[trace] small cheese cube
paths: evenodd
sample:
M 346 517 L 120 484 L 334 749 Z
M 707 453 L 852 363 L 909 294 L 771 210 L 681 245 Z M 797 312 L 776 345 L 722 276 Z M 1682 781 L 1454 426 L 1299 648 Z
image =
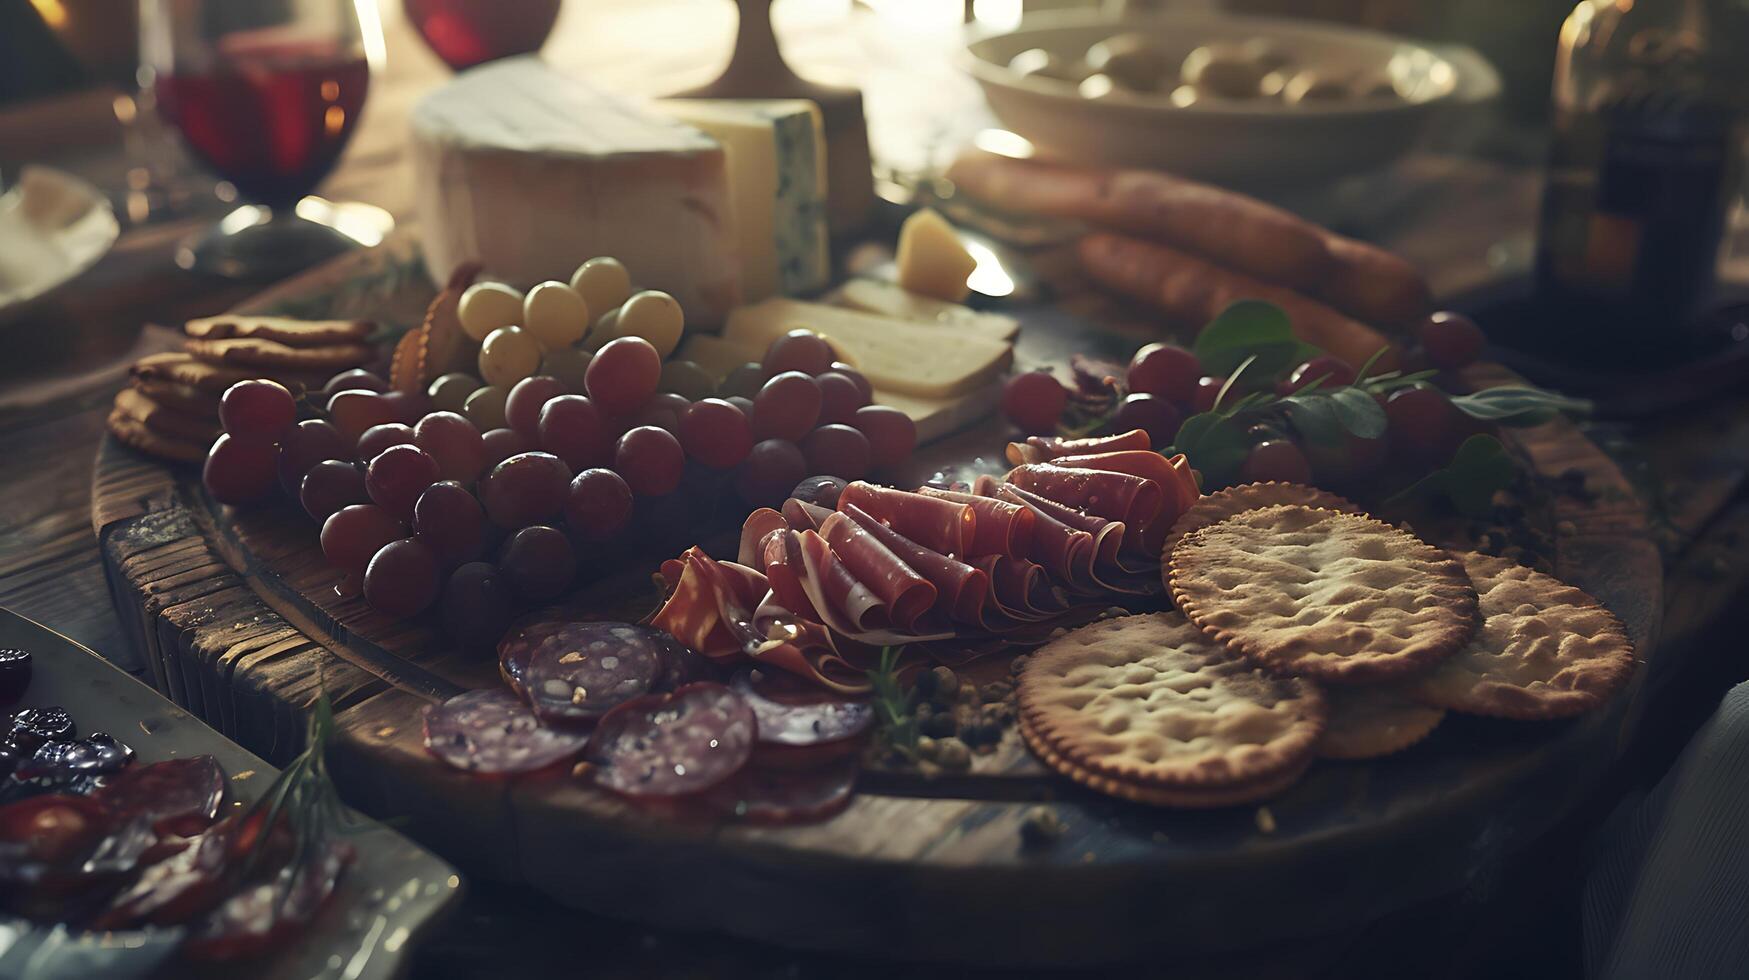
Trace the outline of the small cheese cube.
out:
M 976 261 L 964 246 L 954 228 L 938 212 L 925 208 L 911 215 L 902 225 L 899 236 L 896 259 L 899 285 L 908 291 L 952 303 L 962 302 L 969 293 L 967 281 L 976 266 Z

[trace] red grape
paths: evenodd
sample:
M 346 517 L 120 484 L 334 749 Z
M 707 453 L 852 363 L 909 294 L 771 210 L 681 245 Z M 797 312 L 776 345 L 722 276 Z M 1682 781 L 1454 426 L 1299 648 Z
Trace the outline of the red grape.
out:
M 1277 389 L 1279 394 L 1286 395 L 1292 394 L 1321 379 L 1317 391 L 1328 391 L 1335 388 L 1353 385 L 1357 377 L 1355 368 L 1339 358 L 1326 354 L 1313 357 L 1296 367 Z
M 803 329 L 794 329 L 772 342 L 764 355 L 762 366 L 769 375 L 792 371 L 814 376 L 829 370 L 835 358 L 831 345 L 817 333 Z
M 277 466 L 280 483 L 287 493 L 294 495 L 299 493 L 304 476 L 318 463 L 325 460 L 346 460 L 353 457 L 354 447 L 329 421 L 318 419 L 310 419 L 298 423 L 282 440 Z
M 248 503 L 263 498 L 273 491 L 277 483 L 278 449 L 273 442 L 236 438 L 228 434 L 221 434 L 210 448 L 203 469 L 203 482 L 213 498 L 221 503 L 234 505 Z
M 846 480 L 833 476 L 823 476 L 810 477 L 803 480 L 792 490 L 789 496 L 830 510 L 836 510 L 842 493 L 846 486 Z
M 413 527 L 416 537 L 430 547 L 443 567 L 451 567 L 476 558 L 482 550 L 484 539 L 484 513 L 480 504 L 466 488 L 454 481 L 443 481 L 432 484 L 420 495 L 414 507 Z
M 729 395 L 722 399 L 735 407 L 742 412 L 744 418 L 751 421 L 754 405 L 752 399 L 748 397 L 737 395 Z
M 661 372 L 662 358 L 654 346 L 642 337 L 619 337 L 602 346 L 595 354 L 586 371 L 586 386 L 589 397 L 607 415 L 621 415 L 630 413 L 657 391 Z
M 407 526 L 376 504 L 357 504 L 345 507 L 329 516 L 324 522 L 320 535 L 320 544 L 327 561 L 337 569 L 351 575 L 362 574 L 371 558 L 385 545 L 407 535 Z
M 736 476 L 737 491 L 746 503 L 755 506 L 770 506 L 781 502 L 787 493 L 806 476 L 806 462 L 800 449 L 792 442 L 773 439 L 755 443 L 746 459 L 739 465 Z
M 514 529 L 541 523 L 557 516 L 565 503 L 572 475 L 568 466 L 556 456 L 541 452 L 526 452 L 511 457 L 496 466 L 480 487 L 480 499 L 492 521 L 503 528 Z
M 535 375 L 518 381 L 508 394 L 505 410 L 507 426 L 532 438 L 538 437 L 541 412 L 548 400 L 568 393 L 562 381 L 552 376 Z
M 752 399 L 771 376 L 760 363 L 749 362 L 731 369 L 718 388 L 719 394 L 726 398 L 736 396 Z
M 364 574 L 364 597 L 374 609 L 397 617 L 406 618 L 417 614 L 435 602 L 440 585 L 440 577 L 437 557 L 429 546 L 415 538 L 405 538 L 385 545 L 371 558 Z
M 414 428 L 414 444 L 425 451 L 436 461 L 441 479 L 471 484 L 485 467 L 485 454 L 482 437 L 473 423 L 460 414 L 444 411 L 425 415 Z
M 561 595 L 574 580 L 576 569 L 575 555 L 569 539 L 556 528 L 538 525 L 520 529 L 509 537 L 500 553 L 499 562 L 500 576 L 528 602 L 543 602 Z
M 220 420 L 225 433 L 241 438 L 271 442 L 280 440 L 296 422 L 297 405 L 287 387 L 271 380 L 253 379 L 236 382 L 222 394 L 219 409 Z
M 1259 443 L 1252 447 L 1240 470 L 1241 479 L 1245 482 L 1279 481 L 1306 484 L 1312 482 L 1311 467 L 1305 455 L 1294 442 L 1283 439 L 1271 439 Z
M 429 454 L 413 445 L 402 444 L 389 447 L 370 462 L 366 472 L 366 487 L 372 501 L 402 520 L 410 518 L 419 495 L 438 480 L 439 474 L 437 463 Z
M 653 396 L 628 420 L 630 424 L 628 428 L 638 426 L 653 426 L 678 435 L 680 414 L 691 405 L 690 401 L 677 394 L 660 392 Z
M 1463 314 L 1450 311 L 1441 311 L 1432 314 L 1418 327 L 1418 335 L 1430 364 L 1440 369 L 1453 370 L 1468 366 L 1478 358 L 1485 343 L 1485 336 L 1475 322 Z
M 720 469 L 732 467 L 746 457 L 753 444 L 751 429 L 747 418 L 736 406 L 722 399 L 710 398 L 693 403 L 681 414 L 678 435 L 687 454 L 705 465 Z
M 571 483 L 564 509 L 564 518 L 568 526 L 582 538 L 590 540 L 605 540 L 616 534 L 630 522 L 633 506 L 633 494 L 626 482 L 617 472 L 603 468 L 593 468 L 581 471 Z
M 870 463 L 870 445 L 866 436 L 852 426 L 840 424 L 829 424 L 821 427 L 808 434 L 800 444 L 808 470 L 813 473 L 830 475 L 850 481 L 858 480 L 867 475 Z
M 549 401 L 542 410 L 539 422 L 539 448 L 556 456 L 575 471 L 605 462 L 610 458 L 611 442 L 608 435 L 607 425 L 599 410 L 591 400 L 582 395 L 562 395 Z
M 1153 343 L 1144 346 L 1135 353 L 1130 362 L 1127 373 L 1127 382 L 1131 392 L 1155 395 L 1180 404 L 1186 403 L 1191 399 L 1198 379 L 1202 374 L 1200 363 L 1192 352 L 1176 345 L 1161 343 Z
M 482 471 L 489 470 L 510 457 L 535 450 L 539 447 L 535 442 L 522 434 L 508 428 L 497 428 L 482 434 Z
M 1204 376 L 1197 379 L 1190 401 L 1191 405 L 1195 412 L 1209 412 L 1214 410 L 1215 402 L 1225 382 L 1224 378 Z
M 470 562 L 459 567 L 451 574 L 443 591 L 442 602 L 443 621 L 448 631 L 467 646 L 482 646 L 495 643 L 510 625 L 513 608 L 507 585 L 501 581 L 496 566 L 486 562 Z
M 389 391 L 388 383 L 372 372 L 359 368 L 355 368 L 335 374 L 323 387 L 321 393 L 324 398 L 330 399 L 340 391 L 355 390 L 377 393 Z
M 855 383 L 862 393 L 863 404 L 870 404 L 873 399 L 873 386 L 862 373 L 847 363 L 841 362 L 832 362 L 831 371 L 849 378 Z
M 1385 405 L 1391 448 L 1414 460 L 1429 463 L 1443 462 L 1451 450 L 1459 431 L 1458 413 L 1445 394 L 1429 386 L 1417 385 L 1392 392 Z
M 754 412 L 751 420 L 755 438 L 797 440 L 814 428 L 819 417 L 822 399 L 820 386 L 813 378 L 800 372 L 790 371 L 772 376 L 754 398 Z
M 908 459 L 916 446 L 917 436 L 915 422 L 903 412 L 889 406 L 871 405 L 857 410 L 853 424 L 868 438 L 871 449 L 871 467 L 878 468 L 897 465 Z
M 849 423 L 853 420 L 855 411 L 869 403 L 861 387 L 855 380 L 838 371 L 828 371 L 816 379 L 821 391 L 822 400 L 818 424 Z
M 300 503 L 310 516 L 320 522 L 348 505 L 364 503 L 368 498 L 363 471 L 352 462 L 331 459 L 317 463 L 303 478 L 299 494 Z
M 327 412 L 331 421 L 346 437 L 355 441 L 367 430 L 373 426 L 399 421 L 397 407 L 380 394 L 359 390 L 343 390 L 334 395 L 327 404 Z
M 410 425 L 414 424 L 432 409 L 430 396 L 423 391 L 406 392 L 397 390 L 383 393 L 383 398 L 393 406 L 398 421 Z
M 685 454 L 679 442 L 671 432 L 652 426 L 637 426 L 626 432 L 616 443 L 613 467 L 625 480 L 634 493 L 640 496 L 661 496 L 677 490 L 684 473 Z
M 414 430 L 404 423 L 393 422 L 373 426 L 360 436 L 356 449 L 357 459 L 367 464 L 391 446 L 415 444 Z
M 1021 431 L 1028 434 L 1053 433 L 1067 405 L 1068 391 L 1047 371 L 1040 370 L 1016 374 L 1005 383 L 1001 402 L 1004 415 Z
M 1182 421 L 1182 415 L 1179 409 L 1164 397 L 1147 393 L 1132 393 L 1126 397 L 1112 417 L 1108 427 L 1111 432 L 1120 433 L 1140 428 L 1146 430 L 1153 446 L 1163 446 L 1172 442 L 1176 435 Z

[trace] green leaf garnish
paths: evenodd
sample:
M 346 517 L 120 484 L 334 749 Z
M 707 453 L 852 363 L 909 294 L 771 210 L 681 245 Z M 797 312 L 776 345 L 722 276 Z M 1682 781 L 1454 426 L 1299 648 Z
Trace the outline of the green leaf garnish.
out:
M 1486 389 L 1470 394 L 1451 397 L 1452 405 L 1472 418 L 1509 425 L 1530 425 L 1547 421 L 1558 414 L 1588 414 L 1592 409 L 1592 402 L 1564 396 L 1538 388 L 1526 386 L 1506 385 Z
M 896 676 L 900 649 L 888 646 L 882 648 L 877 668 L 867 672 L 871 686 L 871 695 L 881 726 L 881 736 L 889 745 L 909 756 L 914 753 L 918 735 L 916 720 L 910 712 L 915 692 L 904 689 Z
M 1231 417 L 1213 412 L 1192 415 L 1181 425 L 1175 445 L 1164 451 L 1167 457 L 1182 452 L 1201 474 L 1204 486 L 1222 486 L 1232 483 L 1250 450 L 1244 428 Z
M 1272 378 L 1320 352 L 1293 335 L 1290 319 L 1280 307 L 1263 300 L 1244 299 L 1233 302 L 1198 334 L 1193 349 L 1205 372 L 1215 376 L 1229 375 L 1248 359 L 1254 359 L 1254 372 Z
M 1490 513 L 1494 493 L 1511 485 L 1516 467 L 1499 440 L 1491 435 L 1480 434 L 1471 436 L 1462 443 L 1447 466 L 1432 472 L 1390 498 L 1390 502 L 1416 495 L 1439 495 L 1449 500 L 1459 513 L 1472 518 L 1486 517 Z

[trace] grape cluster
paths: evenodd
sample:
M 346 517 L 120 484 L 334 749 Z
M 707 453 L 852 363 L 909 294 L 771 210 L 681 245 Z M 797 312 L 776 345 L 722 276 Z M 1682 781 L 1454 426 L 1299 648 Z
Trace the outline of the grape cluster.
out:
M 678 345 L 684 324 L 678 304 L 664 292 L 632 292 L 623 266 L 613 259 L 592 259 L 568 283 L 543 283 L 524 295 L 499 283 L 477 283 L 462 295 L 459 313 L 464 332 L 481 341 L 478 377 L 458 372 L 439 377 L 422 393 L 397 392 L 369 370 L 336 374 L 321 391 L 324 416 L 297 422 L 297 404 L 287 389 L 268 381 L 241 382 L 223 396 L 221 415 L 226 429 L 209 454 L 204 479 L 214 498 L 229 505 L 254 502 L 283 486 L 320 525 L 323 555 L 375 609 L 406 618 L 440 604 L 450 630 L 469 645 L 494 641 L 517 609 L 553 599 L 572 586 L 581 557 L 628 529 L 637 499 L 671 500 L 690 478 L 728 482 L 748 506 L 775 505 L 810 474 L 853 480 L 906 459 L 915 447 L 915 424 L 899 410 L 871 404 L 871 385 L 817 334 L 796 330 L 773 342 L 761 362 L 742 365 L 720 384 L 696 363 L 667 359 Z
M 1282 426 L 1256 425 L 1248 433 L 1252 442 L 1239 474 L 1244 482 L 1273 480 L 1350 487 L 1374 473 L 1392 456 L 1416 466 L 1436 465 L 1448 458 L 1456 445 L 1475 430 L 1475 424 L 1452 405 L 1447 394 L 1429 384 L 1397 388 L 1380 398 L 1388 422 L 1385 437 L 1367 440 L 1349 435 L 1343 445 L 1304 444 Z M 1193 414 L 1212 411 L 1229 378 L 1206 374 L 1194 352 L 1172 344 L 1152 343 L 1135 352 L 1125 374 L 1125 394 L 1099 431 L 1112 434 L 1142 428 L 1157 448 L 1173 443 L 1184 420 Z M 1474 322 L 1459 313 L 1438 311 L 1419 323 L 1403 359 L 1409 369 L 1457 370 L 1475 362 L 1486 340 Z M 1005 415 L 1018 429 L 1030 434 L 1055 434 L 1072 395 L 1049 371 L 1033 371 L 1012 376 L 1004 390 L 1002 404 Z M 1272 385 L 1276 395 L 1289 396 L 1317 382 L 1321 391 L 1356 384 L 1358 368 L 1330 355 L 1318 355 L 1298 365 Z M 1223 405 L 1269 383 L 1243 375 L 1232 384 Z

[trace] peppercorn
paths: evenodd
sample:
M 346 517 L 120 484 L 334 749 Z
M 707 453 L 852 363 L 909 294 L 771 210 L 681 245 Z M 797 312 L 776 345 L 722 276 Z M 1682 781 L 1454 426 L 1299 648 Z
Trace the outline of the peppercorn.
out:
M 957 726 L 952 715 L 944 713 L 938 713 L 931 716 L 926 720 L 920 723 L 920 731 L 925 735 L 940 739 L 954 736 L 957 732 Z
M 929 672 L 934 677 L 930 699 L 939 704 L 952 704 L 960 689 L 960 683 L 958 677 L 952 669 L 945 666 L 937 666 Z
M 979 692 L 982 700 L 986 703 L 996 703 L 1007 699 L 1013 692 L 1013 686 L 1003 681 L 996 681 L 985 685 Z
M 934 761 L 937 757 L 939 745 L 935 739 L 927 736 L 920 736 L 917 740 L 914 748 L 914 752 L 917 758 Z
M 968 769 L 971 762 L 971 754 L 967 745 L 958 738 L 949 737 L 938 740 L 936 747 L 936 761 L 945 769 Z

